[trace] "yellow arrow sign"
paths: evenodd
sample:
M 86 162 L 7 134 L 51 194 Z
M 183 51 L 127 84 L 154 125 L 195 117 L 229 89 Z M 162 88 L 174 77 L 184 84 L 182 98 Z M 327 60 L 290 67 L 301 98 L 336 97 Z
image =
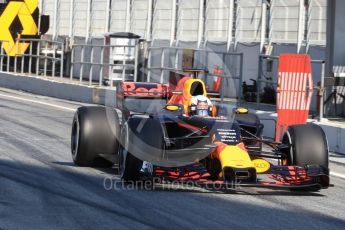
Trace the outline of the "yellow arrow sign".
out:
M 20 37 L 22 35 L 38 35 L 38 29 L 35 21 L 32 15 L 33 12 L 37 9 L 38 5 L 38 0 L 24 0 L 24 2 L 10 1 L 7 5 L 5 9 L 0 17 L 0 40 L 3 41 L 3 48 L 7 54 L 11 56 L 20 55 L 24 54 L 30 44 L 22 42 L 16 41 L 14 40 Z M 14 38 L 10 30 L 12 23 L 18 18 L 21 25 L 23 29 L 16 35 L 18 36 Z M 19 27 L 14 29 L 19 30 Z
M 38 6 L 39 0 L 24 0 L 25 3 L 31 15 L 35 10 L 36 10 Z

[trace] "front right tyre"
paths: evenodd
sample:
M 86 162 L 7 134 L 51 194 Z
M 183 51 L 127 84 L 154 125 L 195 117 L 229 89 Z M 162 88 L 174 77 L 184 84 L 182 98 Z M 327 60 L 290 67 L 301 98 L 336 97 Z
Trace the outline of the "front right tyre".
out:
M 313 124 L 304 124 L 302 125 L 298 125 L 290 126 L 287 131 L 283 137 L 282 143 L 287 145 L 289 147 L 285 153 L 287 158 L 283 160 L 285 166 L 286 165 L 299 166 L 303 167 L 316 165 L 322 168 L 325 175 L 325 177 L 322 177 L 320 183 L 322 187 L 329 187 L 329 155 L 328 144 L 326 136 L 323 130 L 320 126 Z M 302 190 L 310 191 L 319 190 L 319 188 L 313 189 L 304 189 Z

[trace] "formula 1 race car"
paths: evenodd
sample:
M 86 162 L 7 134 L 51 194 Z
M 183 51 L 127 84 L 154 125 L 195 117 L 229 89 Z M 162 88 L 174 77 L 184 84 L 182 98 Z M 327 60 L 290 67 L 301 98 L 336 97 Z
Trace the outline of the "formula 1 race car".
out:
M 326 136 L 322 129 L 314 124 L 305 124 L 290 126 L 279 143 L 262 137 L 264 127 L 257 115 L 250 113 L 246 108 L 229 108 L 224 104 L 215 104 L 209 99 L 205 84 L 201 79 L 180 75 L 178 79 L 167 84 L 122 82 L 117 85 L 117 109 L 99 106 L 89 107 L 82 107 L 77 110 L 73 121 L 71 141 L 72 157 L 76 165 L 92 167 L 117 165 L 121 178 L 125 181 L 135 181 L 150 177 L 157 177 L 169 181 L 185 182 L 190 181 L 200 184 L 207 184 L 218 183 L 223 185 L 240 181 L 242 187 L 256 187 L 285 188 L 294 190 L 315 191 L 329 187 L 329 170 L 328 147 Z

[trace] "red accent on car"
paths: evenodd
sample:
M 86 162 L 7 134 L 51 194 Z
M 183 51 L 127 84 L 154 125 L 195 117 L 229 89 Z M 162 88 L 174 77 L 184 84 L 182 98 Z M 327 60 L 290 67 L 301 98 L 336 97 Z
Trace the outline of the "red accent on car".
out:
M 204 128 L 200 128 L 189 124 L 183 123 L 178 123 L 178 126 L 193 130 L 198 131 L 202 131 L 200 132 L 207 133 L 208 131 L 208 130 Z

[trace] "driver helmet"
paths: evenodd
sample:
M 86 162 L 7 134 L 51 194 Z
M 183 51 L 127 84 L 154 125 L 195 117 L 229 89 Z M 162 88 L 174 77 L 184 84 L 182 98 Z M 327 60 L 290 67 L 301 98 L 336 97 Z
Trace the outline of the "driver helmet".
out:
M 203 117 L 212 115 L 212 108 L 213 106 L 211 100 L 207 97 L 202 95 L 198 95 L 193 97 L 192 96 L 190 109 L 191 115 L 196 116 L 203 116 Z

